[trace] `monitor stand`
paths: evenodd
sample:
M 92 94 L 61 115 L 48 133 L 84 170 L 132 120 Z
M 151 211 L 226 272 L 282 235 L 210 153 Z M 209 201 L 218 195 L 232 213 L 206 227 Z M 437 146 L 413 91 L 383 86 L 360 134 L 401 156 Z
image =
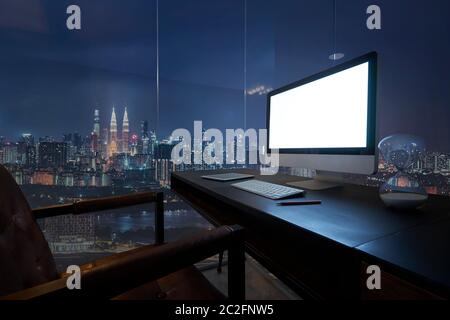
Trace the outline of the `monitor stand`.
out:
M 340 173 L 329 172 L 321 171 L 317 171 L 313 179 L 294 182 L 286 183 L 291 186 L 296 187 L 303 189 L 315 191 L 319 191 L 326 190 L 342 186 L 344 183 L 344 174 Z

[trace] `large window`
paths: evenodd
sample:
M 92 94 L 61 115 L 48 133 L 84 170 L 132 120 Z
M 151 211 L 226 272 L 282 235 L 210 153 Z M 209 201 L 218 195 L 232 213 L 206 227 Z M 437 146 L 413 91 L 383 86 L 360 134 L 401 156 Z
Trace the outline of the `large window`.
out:
M 151 190 L 164 190 L 166 194 L 166 235 L 169 241 L 211 226 L 168 190 L 171 169 L 169 131 L 178 124 L 176 115 L 163 118 L 163 125 L 159 126 L 158 93 L 158 28 L 157 1 L 85 0 L 76 1 L 81 10 L 81 30 L 69 30 L 65 24 L 69 15 L 66 11 L 72 1 L 6 0 L 0 3 L 0 137 L 0 163 L 9 168 L 33 208 L 93 198 Z M 126 250 L 154 241 L 154 205 L 149 205 L 84 216 L 66 216 L 39 221 L 61 270 L 68 264 L 79 264 L 109 254 Z M 179 93 L 175 104 L 191 100 Z M 177 60 L 175 56 L 166 56 L 171 60 Z
M 170 134 L 175 128 L 186 128 L 192 131 L 194 120 L 203 121 L 204 129 L 217 128 L 223 130 L 227 128 L 240 128 L 244 126 L 244 38 L 243 34 L 244 18 L 244 5 L 242 0 L 225 1 L 221 0 L 203 0 L 195 1 L 169 0 L 161 1 L 160 12 L 160 40 L 161 100 L 161 115 L 160 122 L 161 130 L 166 134 Z
M 81 199 L 150 190 L 164 190 L 166 194 L 166 225 L 169 240 L 211 226 L 170 191 L 170 173 L 179 170 L 221 168 L 225 166 L 175 166 L 171 161 L 171 151 L 178 139 L 170 136 L 175 129 L 184 128 L 193 131 L 194 121 L 203 121 L 203 129 L 260 129 L 266 127 L 266 94 L 272 90 L 374 50 L 379 53 L 379 138 L 398 132 L 420 135 L 427 139 L 429 154 L 412 168 L 427 186 L 430 193 L 449 194 L 450 154 L 449 143 L 449 63 L 450 45 L 446 40 L 450 27 L 446 14 L 450 9 L 449 1 L 441 0 L 432 5 L 424 1 L 380 1 L 382 30 L 369 30 L 366 26 L 368 0 L 194 0 L 78 0 L 77 4 L 81 9 L 81 30 L 68 30 L 66 9 L 73 1 L 61 0 L 2 0 L 0 4 L 0 163 L 8 168 L 34 207 L 69 202 Z M 54 252 L 67 258 L 68 253 L 108 254 L 153 241 L 153 208 L 139 207 L 79 218 L 65 217 L 41 222 Z M 393 172 L 381 162 L 379 175 L 374 177 L 349 177 L 353 182 L 376 185 Z M 306 172 L 290 168 L 287 172 L 293 174 Z M 72 223 L 76 228 L 65 228 Z
M 427 154 L 410 169 L 425 185 L 428 193 L 450 195 L 449 181 L 450 163 L 450 127 L 447 122 L 450 117 L 449 107 L 450 95 L 448 88 L 450 80 L 448 57 L 450 53 L 450 45 L 446 40 L 450 27 L 447 13 L 450 9 L 450 2 L 443 0 L 436 1 L 432 3 L 424 1 L 377 1 L 381 14 L 381 30 L 372 31 L 365 27 L 367 15 L 362 15 L 373 2 L 364 0 L 336 0 L 336 10 L 337 24 L 336 29 L 338 49 L 345 54 L 344 61 L 372 51 L 377 51 L 379 55 L 379 72 L 378 119 L 379 139 L 392 134 L 403 133 L 416 135 L 425 138 L 427 145 Z M 392 175 L 392 169 L 381 159 L 379 175 L 368 180 L 369 184 L 375 185 Z M 362 178 L 355 178 L 355 181 L 363 182 Z

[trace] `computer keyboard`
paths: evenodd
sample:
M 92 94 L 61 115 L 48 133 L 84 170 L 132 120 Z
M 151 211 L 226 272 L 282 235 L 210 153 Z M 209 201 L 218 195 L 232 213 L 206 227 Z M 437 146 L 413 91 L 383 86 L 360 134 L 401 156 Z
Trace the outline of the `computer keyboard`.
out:
M 288 187 L 281 185 L 266 182 L 258 180 L 243 181 L 245 182 L 236 183 L 231 185 L 232 187 L 259 195 L 270 199 L 275 200 L 283 199 L 296 196 L 300 196 L 304 195 L 305 191 L 304 190 Z

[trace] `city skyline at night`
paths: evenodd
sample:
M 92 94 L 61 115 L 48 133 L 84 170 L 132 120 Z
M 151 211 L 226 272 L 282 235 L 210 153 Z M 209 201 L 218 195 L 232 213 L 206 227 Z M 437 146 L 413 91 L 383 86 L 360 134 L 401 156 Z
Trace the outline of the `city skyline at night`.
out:
M 103 115 L 96 106 L 92 111 L 90 124 L 92 129 L 89 133 L 61 133 L 60 138 L 48 137 L 36 137 L 29 133 L 25 134 L 13 140 L 0 139 L 0 163 L 6 166 L 15 177 L 17 182 L 21 185 L 35 184 L 47 186 L 56 185 L 68 187 L 88 187 L 135 186 L 140 185 L 155 188 L 170 186 L 170 172 L 194 169 L 189 166 L 175 166 L 171 160 L 171 151 L 176 141 L 170 136 L 165 139 L 158 139 L 156 132 L 150 128 L 147 120 L 136 120 L 139 124 L 140 132 L 130 132 L 129 128 L 132 123 L 129 119 L 128 107 L 119 108 L 111 107 L 110 112 Z M 408 170 L 421 181 L 429 193 L 436 194 L 450 195 L 450 154 L 429 151 Z M 348 175 L 348 180 L 355 183 L 377 186 L 394 174 L 397 170 L 380 159 L 378 175 L 366 177 Z M 195 169 L 215 169 L 223 167 L 203 165 Z M 287 172 L 294 175 L 302 171 L 301 168 L 292 168 Z M 109 118 L 109 125 L 102 125 L 102 118 Z

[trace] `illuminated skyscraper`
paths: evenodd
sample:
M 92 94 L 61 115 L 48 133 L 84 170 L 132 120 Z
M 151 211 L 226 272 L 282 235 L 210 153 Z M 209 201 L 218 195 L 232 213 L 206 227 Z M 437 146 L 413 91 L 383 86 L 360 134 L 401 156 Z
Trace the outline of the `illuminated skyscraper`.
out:
M 117 153 L 118 152 L 117 139 L 117 121 L 115 112 L 115 108 L 113 107 L 112 115 L 111 119 L 110 128 L 110 136 L 109 151 L 109 155 L 110 157 Z
M 104 128 L 102 129 L 101 144 L 101 150 L 102 156 L 103 158 L 107 158 L 109 154 L 109 132 L 108 128 Z
M 96 137 L 100 137 L 100 111 L 97 109 L 95 109 L 94 114 L 94 128 L 93 132 L 98 136 Z
M 99 139 L 96 133 L 92 131 L 90 139 L 91 147 L 91 151 L 95 156 L 99 150 Z
M 124 115 L 123 119 L 122 132 L 122 153 L 128 153 L 129 151 L 129 123 L 127 111 L 127 108 L 125 107 Z
M 142 139 L 148 137 L 148 121 L 145 120 L 141 122 L 141 137 Z
M 3 158 L 0 158 L 0 163 L 3 164 L 16 164 L 18 159 L 18 148 L 17 144 L 8 142 L 1 147 L 2 151 L 0 154 Z
M 27 167 L 30 168 L 34 167 L 36 164 L 36 150 L 35 141 L 33 135 L 27 133 L 23 133 L 21 138 L 18 144 L 18 150 L 20 162 L 21 163 Z
M 157 138 L 155 130 L 151 131 L 150 140 L 150 144 L 149 149 L 150 147 L 150 152 L 153 156 L 155 153 L 155 152 L 157 144 Z
M 91 151 L 94 155 L 101 151 L 100 150 L 100 113 L 98 109 L 95 109 L 94 114 L 94 124 L 93 131 L 91 134 Z
M 138 135 L 135 134 L 131 136 L 131 148 L 130 152 L 131 156 L 136 156 L 134 155 L 138 154 L 138 144 L 139 140 Z
M 148 120 L 147 122 L 146 120 L 141 122 L 141 135 L 140 148 L 139 153 L 144 154 L 149 154 L 149 139 L 148 124 Z

